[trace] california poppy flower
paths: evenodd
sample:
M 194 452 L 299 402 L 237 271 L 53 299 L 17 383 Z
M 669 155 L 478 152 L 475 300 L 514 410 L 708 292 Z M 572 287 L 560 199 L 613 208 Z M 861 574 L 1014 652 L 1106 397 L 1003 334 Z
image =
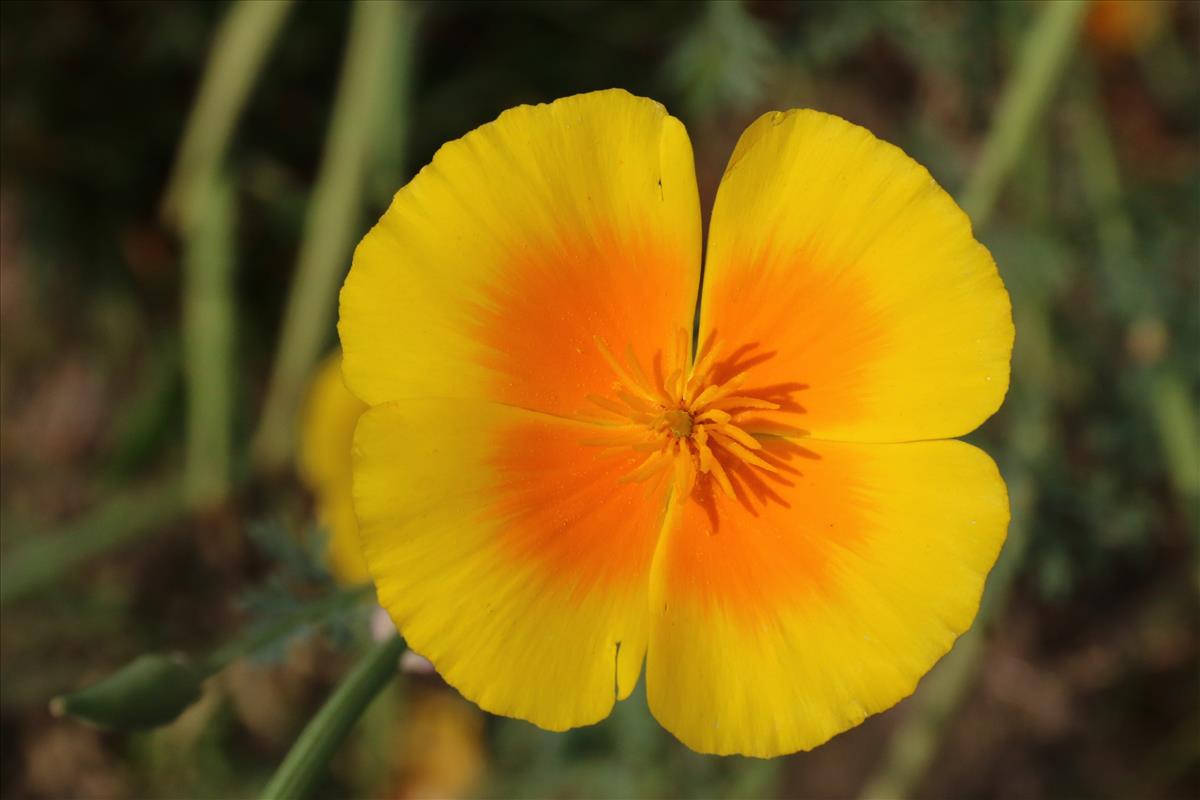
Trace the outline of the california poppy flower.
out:
M 1004 484 L 988 455 L 957 440 L 997 410 L 1007 389 L 1013 330 L 1008 296 L 988 251 L 973 238 L 968 218 L 922 168 L 896 148 L 838 117 L 807 110 L 764 114 L 739 139 L 715 199 L 702 274 L 700 215 L 692 152 L 685 128 L 658 104 L 615 89 L 516 108 L 443 148 L 404 189 L 358 247 L 339 302 L 346 385 L 369 406 L 355 432 L 354 499 L 365 555 L 381 601 L 412 648 L 430 659 L 447 681 L 485 709 L 557 731 L 598 721 L 632 691 L 645 661 L 648 703 L 659 722 L 695 751 L 771 756 L 813 747 L 903 698 L 974 619 L 984 581 L 1004 540 L 1009 511 Z

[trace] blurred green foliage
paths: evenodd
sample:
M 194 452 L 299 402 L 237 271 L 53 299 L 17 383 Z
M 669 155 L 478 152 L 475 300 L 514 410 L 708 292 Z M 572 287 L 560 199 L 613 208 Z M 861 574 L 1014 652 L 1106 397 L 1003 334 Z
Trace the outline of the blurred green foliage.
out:
M 0 481 L 5 593 L 32 574 L 64 576 L 3 610 L 1 792 L 6 796 L 245 796 L 256 793 L 348 663 L 342 652 L 366 638 L 362 613 L 334 620 L 343 633 L 273 651 L 271 664 L 221 677 L 175 725 L 125 740 L 49 722 L 46 699 L 100 678 L 148 649 L 220 654 L 220 643 L 279 629 L 327 582 L 292 530 L 310 510 L 287 476 L 244 482 L 300 250 L 316 225 L 309 203 L 326 163 L 352 26 L 348 7 L 310 2 L 291 8 L 254 77 L 221 159 L 234 225 L 217 229 L 225 250 L 190 251 L 158 214 L 211 44 L 228 4 L 0 3 Z M 1012 294 L 1017 327 L 1016 380 L 1004 409 L 975 436 L 1030 493 L 1015 584 L 984 644 L 984 659 L 961 706 L 939 728 L 933 760 L 913 788 L 919 796 L 1176 797 L 1200 795 L 1196 552 L 1200 514 L 1200 307 L 1200 8 L 1183 2 L 1137 4 L 1158 19 L 1124 45 L 1086 33 L 987 225 L 980 230 Z M 956 195 L 972 173 L 1037 4 L 910 2 L 611 3 L 573 1 L 414 3 L 394 36 L 409 37 L 410 57 L 379 60 L 375 90 L 387 99 L 359 148 L 372 167 L 352 192 L 349 218 L 375 219 L 396 187 L 440 146 L 514 105 L 615 85 L 661 100 L 690 126 L 706 206 L 737 134 L 760 111 L 806 105 L 840 114 L 903 146 Z M 483 733 L 486 766 L 482 797 L 692 797 L 851 796 L 863 787 L 909 703 L 813 752 L 774 762 L 701 757 L 682 748 L 651 720 L 640 689 L 601 725 L 558 736 L 520 722 L 489 718 Z M 185 384 L 202 387 L 186 330 L 188 264 L 221 259 L 236 252 L 238 269 L 209 285 L 232 313 L 232 339 L 203 375 L 226 375 L 228 405 L 218 403 L 208 423 L 229 437 L 229 454 L 189 417 Z M 328 796 L 384 791 L 389 769 L 360 770 L 361 754 L 381 745 L 400 704 L 384 694 L 321 790 Z M 203 473 L 231 478 L 228 499 L 197 514 L 176 476 L 199 440 L 219 447 Z M 343 264 L 361 232 L 338 229 L 327 258 Z M 129 487 L 147 481 L 170 488 L 150 502 Z M 246 709 L 243 693 L 277 712 L 264 722 Z M 120 544 L 125 547 L 78 570 L 84 559 Z M 314 334 L 332 345 L 332 326 Z

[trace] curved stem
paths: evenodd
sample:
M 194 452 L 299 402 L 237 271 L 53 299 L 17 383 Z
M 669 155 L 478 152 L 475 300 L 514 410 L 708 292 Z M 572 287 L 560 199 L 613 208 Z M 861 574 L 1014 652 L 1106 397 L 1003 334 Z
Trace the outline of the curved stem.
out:
M 140 487 L 118 495 L 80 519 L 68 524 L 58 531 L 41 531 L 29 536 L 27 542 L 7 553 L 0 566 L 0 606 L 47 586 L 75 567 L 91 558 L 156 530 L 187 513 L 190 507 L 182 478 L 174 477 L 155 487 Z
M 256 463 L 268 471 L 283 468 L 291 454 L 297 416 L 304 389 L 313 367 L 333 333 L 338 288 L 349 266 L 355 239 L 359 237 L 364 193 L 373 160 L 379 116 L 386 106 L 384 92 L 394 85 L 390 71 L 400 57 L 396 51 L 409 49 L 410 10 L 407 4 L 361 0 L 354 7 L 346 53 L 320 169 L 307 212 L 305 228 L 259 426 L 251 446 Z M 402 130 L 403 125 L 394 118 L 387 121 L 393 131 Z
M 187 389 L 185 481 L 189 500 L 199 509 L 223 503 L 231 487 L 233 432 L 233 365 L 236 359 L 234 293 L 236 194 L 230 178 L 221 170 L 197 180 L 211 184 L 198 194 L 203 204 L 192 209 L 193 218 L 184 235 L 182 319 L 185 381 Z
M 228 11 L 216 32 L 200 87 L 186 124 L 184 134 L 163 201 L 162 216 L 178 229 L 186 229 L 193 223 L 197 204 L 203 205 L 203 194 L 207 191 L 227 148 L 238 118 L 291 6 L 291 0 L 273 0 L 269 2 L 253 2 L 241 0 Z
M 976 227 L 982 227 L 990 217 L 998 195 L 1025 148 L 1031 134 L 1041 119 L 1074 48 L 1076 38 L 1089 4 L 1080 0 L 1061 0 L 1045 5 L 1022 44 L 1013 77 L 1002 98 L 976 167 L 962 197 L 961 203 Z
M 352 727 L 372 701 L 397 674 L 398 660 L 404 649 L 404 641 L 396 634 L 375 645 L 345 679 L 316 715 L 311 719 L 262 793 L 263 800 L 301 800 L 309 795 L 323 775 L 326 765 Z

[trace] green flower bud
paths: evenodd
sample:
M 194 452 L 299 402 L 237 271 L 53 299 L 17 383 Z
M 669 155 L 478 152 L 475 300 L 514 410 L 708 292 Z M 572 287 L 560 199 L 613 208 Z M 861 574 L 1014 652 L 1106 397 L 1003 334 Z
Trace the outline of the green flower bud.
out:
M 74 693 L 55 698 L 50 705 L 51 713 L 58 717 L 70 716 L 99 727 L 123 731 L 149 729 L 170 723 L 199 698 L 205 673 L 184 655 L 177 654 L 143 654 L 104 680 Z

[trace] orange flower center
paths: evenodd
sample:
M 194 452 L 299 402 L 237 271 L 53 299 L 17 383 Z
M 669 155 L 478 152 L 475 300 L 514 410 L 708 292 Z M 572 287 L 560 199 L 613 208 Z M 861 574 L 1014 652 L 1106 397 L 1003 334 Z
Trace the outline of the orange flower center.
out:
M 614 356 L 603 341 L 597 339 L 598 347 L 615 374 L 612 397 L 592 395 L 588 398 L 606 413 L 597 421 L 606 426 L 606 434 L 587 443 L 623 450 L 626 446 L 648 455 L 624 477 L 625 481 L 643 481 L 669 468 L 673 470 L 677 489 L 682 496 L 690 493 L 698 474 L 710 475 L 729 497 L 735 496 L 728 475 L 728 466 L 737 462 L 773 473 L 779 470 L 761 456 L 762 444 L 744 429 L 746 415 L 754 411 L 779 409 L 779 404 L 738 393 L 747 378 L 744 371 L 719 384 L 714 379 L 717 347 L 713 341 L 706 343 L 695 362 L 688 363 L 688 335 L 682 330 L 678 336 L 673 371 L 664 377 L 649 378 L 629 348 L 624 362 Z

